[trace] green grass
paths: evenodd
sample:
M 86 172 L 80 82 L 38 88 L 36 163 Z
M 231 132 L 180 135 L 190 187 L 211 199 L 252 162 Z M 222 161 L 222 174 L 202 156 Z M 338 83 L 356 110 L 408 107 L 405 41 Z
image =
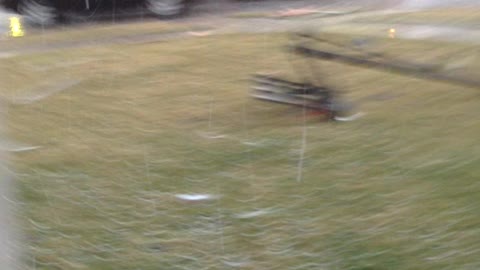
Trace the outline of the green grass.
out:
M 30 28 L 25 29 L 25 36 L 21 37 L 8 37 L 6 41 L 0 43 L 0 49 L 7 50 L 16 50 L 36 46 L 50 46 L 52 47 L 71 44 L 80 43 L 88 45 L 114 40 L 120 38 L 135 38 L 135 36 L 151 36 L 171 33 L 201 30 L 209 28 L 200 24 L 194 25 L 187 23 L 175 23 L 155 21 L 144 23 L 122 23 L 112 24 L 106 23 L 98 25 L 85 25 L 69 26 L 65 27 L 61 25 L 50 29 Z
M 3 96 L 11 101 L 37 91 L 49 91 L 35 86 L 42 83 L 81 78 L 81 82 L 70 89 L 28 105 L 9 105 L 9 135 L 17 141 L 45 147 L 35 151 L 19 153 L 10 158 L 15 167 L 27 251 L 26 262 L 31 269 L 231 269 L 231 263 L 242 263 L 244 269 L 423 269 L 478 269 L 480 230 L 479 206 L 480 149 L 478 145 L 480 102 L 477 90 L 429 82 L 337 65 L 320 66 L 327 82 L 347 91 L 350 99 L 363 100 L 360 106 L 367 116 L 353 123 L 328 123 L 310 115 L 305 120 L 301 110 L 280 105 L 259 102 L 248 97 L 249 75 L 254 72 L 274 70 L 294 77 L 284 48 L 288 41 L 283 35 L 229 35 L 129 46 L 115 45 L 62 51 L 3 59 L 1 63 Z M 427 62 L 469 46 L 382 40 L 377 44 L 386 54 Z M 177 193 L 206 193 L 220 195 L 219 199 L 207 202 L 187 203 L 174 198 Z M 298 167 L 304 127 L 307 133 L 303 168 Z M 249 219 L 239 219 L 238 214 L 263 209 L 265 214 Z M 374 97 L 386 94 L 394 98 L 381 101 Z M 213 140 L 204 134 L 224 135 Z M 60 60 L 67 65 L 55 68 Z M 479 72 L 475 62 L 471 72 Z M 297 181 L 299 168 L 304 175 Z M 38 68 L 51 65 L 49 71 Z

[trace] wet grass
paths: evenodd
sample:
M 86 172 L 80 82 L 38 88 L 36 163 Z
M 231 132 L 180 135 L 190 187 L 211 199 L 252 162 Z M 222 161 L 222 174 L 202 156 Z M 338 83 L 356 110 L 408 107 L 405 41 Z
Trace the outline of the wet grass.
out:
M 1 59 L 3 96 L 9 100 L 9 134 L 19 142 L 44 146 L 36 151 L 18 153 L 11 157 L 16 174 L 27 252 L 25 261 L 31 269 L 287 269 L 478 269 L 480 226 L 478 211 L 480 166 L 478 141 L 480 104 L 477 90 L 401 77 L 392 74 L 368 71 L 334 64 L 317 66 L 323 71 L 321 79 L 346 91 L 349 98 L 362 101 L 360 109 L 368 114 L 354 123 L 324 123 L 319 116 L 304 116 L 302 110 L 253 100 L 248 97 L 249 75 L 257 71 L 276 71 L 295 77 L 284 49 L 287 39 L 282 35 L 228 35 L 128 46 L 117 45 L 82 48 Z M 462 49 L 462 45 L 404 42 L 397 40 L 380 40 L 377 44 L 385 54 L 425 62 Z M 81 82 L 64 91 L 26 105 L 15 105 L 15 98 L 47 90 L 37 86 L 77 79 Z M 219 195 L 211 201 L 184 202 L 174 196 L 181 193 Z M 304 161 L 300 163 L 303 131 L 307 134 Z M 341 42 L 347 42 L 344 36 L 331 36 Z M 475 62 L 469 71 L 478 72 Z
M 145 36 L 150 36 L 190 31 L 205 30 L 204 26 L 176 22 L 176 23 L 153 21 L 154 22 L 120 23 L 113 24 L 109 23 L 98 23 L 94 25 L 89 24 L 67 25 L 60 25 L 53 27 L 43 29 L 39 27 L 26 27 L 24 36 L 20 38 L 10 37 L 0 43 L 0 49 L 8 51 L 34 47 L 57 47 L 62 45 L 80 43 L 86 45 L 94 45 L 102 42 L 121 39 L 122 38 L 126 39 Z

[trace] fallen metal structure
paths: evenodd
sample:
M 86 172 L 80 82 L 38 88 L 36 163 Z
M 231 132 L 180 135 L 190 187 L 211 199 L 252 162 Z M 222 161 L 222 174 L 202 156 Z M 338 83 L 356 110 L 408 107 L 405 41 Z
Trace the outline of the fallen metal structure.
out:
M 355 56 L 326 50 L 322 50 L 310 47 L 305 43 L 303 44 L 297 44 L 291 47 L 291 48 L 295 53 L 309 57 L 325 60 L 338 62 L 349 65 L 368 68 L 397 73 L 418 78 L 444 82 L 468 87 L 479 88 L 480 86 L 480 81 L 476 78 L 463 77 L 458 75 L 453 75 L 442 71 L 439 66 L 422 64 L 397 60 L 392 60 L 385 57 L 381 54 L 366 52 L 360 56 Z M 298 34 L 304 38 L 322 42 L 333 44 L 327 40 L 316 37 L 312 35 L 304 34 Z
M 348 45 L 337 43 L 333 41 L 309 34 L 295 34 L 293 45 L 289 47 L 289 51 L 310 60 L 318 59 L 336 62 L 349 65 L 397 73 L 409 76 L 454 84 L 469 87 L 480 88 L 480 79 L 449 74 L 436 66 L 389 59 L 380 53 L 366 51 L 356 44 Z M 337 120 L 355 116 L 353 114 L 355 106 L 351 103 L 344 101 L 334 88 L 313 83 L 322 77 L 316 69 L 309 72 L 302 72 L 303 82 L 295 82 L 267 75 L 257 74 L 253 76 L 254 87 L 251 96 L 260 100 L 298 106 L 322 112 L 329 116 L 329 119 Z M 327 50 L 316 48 L 322 43 L 334 48 L 339 48 L 341 52 L 337 52 L 333 49 Z M 315 78 L 309 78 L 304 75 L 311 73 Z
M 320 110 L 324 110 L 328 109 L 328 102 L 333 91 L 324 87 L 320 87 L 306 83 L 298 83 L 266 75 L 256 74 L 253 78 L 255 85 L 253 88 L 252 96 L 256 98 L 274 102 L 283 103 L 307 107 L 308 108 Z

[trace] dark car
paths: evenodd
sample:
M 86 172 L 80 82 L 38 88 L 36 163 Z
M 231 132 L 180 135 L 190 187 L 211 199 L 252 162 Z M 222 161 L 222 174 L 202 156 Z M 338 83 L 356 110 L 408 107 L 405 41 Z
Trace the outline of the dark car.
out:
M 49 25 L 53 24 L 60 18 L 69 13 L 86 14 L 92 14 L 97 11 L 107 8 L 116 8 L 122 6 L 140 7 L 144 8 L 154 15 L 161 17 L 173 17 L 182 14 L 186 9 L 188 0 L 0 0 L 0 4 L 5 8 L 13 10 L 23 15 L 28 22 L 41 25 Z

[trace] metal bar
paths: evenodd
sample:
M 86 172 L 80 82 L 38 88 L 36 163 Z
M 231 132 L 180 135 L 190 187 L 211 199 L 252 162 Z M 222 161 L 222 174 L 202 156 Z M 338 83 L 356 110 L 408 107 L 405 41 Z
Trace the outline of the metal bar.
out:
M 300 89 L 304 89 L 307 85 L 303 83 L 294 82 L 279 78 L 271 76 L 265 75 L 257 74 L 253 76 L 253 78 L 254 82 L 263 84 L 280 85 L 285 86 L 291 88 Z
M 312 101 L 305 99 L 301 99 L 285 95 L 269 93 L 265 93 L 257 92 L 258 93 L 253 93 L 251 96 L 258 99 L 266 101 L 297 106 L 313 109 L 320 110 L 330 110 L 329 106 L 325 104 Z
M 394 72 L 420 78 L 446 82 L 465 86 L 469 87 L 480 88 L 480 80 L 449 75 L 436 72 L 436 70 L 428 67 L 418 65 L 413 63 L 401 62 L 396 63 L 377 59 L 368 59 L 326 51 L 310 48 L 303 46 L 294 46 L 293 51 L 297 53 L 305 55 L 330 61 L 334 61 L 356 66 L 366 67 L 386 71 Z
M 384 57 L 384 54 L 365 50 L 361 48 L 353 46 L 350 46 L 340 42 L 336 42 L 332 40 L 321 38 L 321 37 L 305 33 L 299 33 L 295 35 L 300 38 L 304 38 L 307 40 L 314 40 L 320 42 L 347 49 L 360 52 L 364 54 L 367 57 Z
M 275 77 L 257 74 L 253 76 L 254 87 L 253 85 L 253 90 L 264 92 L 277 93 L 286 94 L 299 97 L 316 100 L 325 99 L 333 96 L 334 90 L 329 88 L 306 84 L 290 81 Z

